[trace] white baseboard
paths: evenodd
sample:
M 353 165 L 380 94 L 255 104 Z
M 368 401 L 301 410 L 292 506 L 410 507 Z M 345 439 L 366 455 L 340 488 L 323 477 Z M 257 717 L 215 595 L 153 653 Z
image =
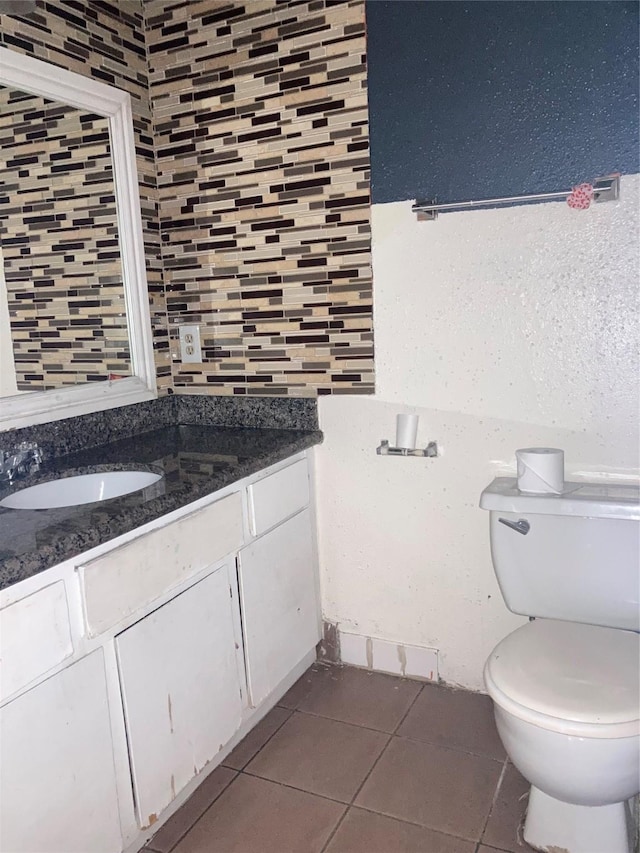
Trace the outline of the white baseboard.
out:
M 391 674 L 437 681 L 439 677 L 438 664 L 438 650 L 429 648 L 396 643 L 385 640 L 347 632 L 339 631 L 340 645 L 340 659 L 342 663 Z

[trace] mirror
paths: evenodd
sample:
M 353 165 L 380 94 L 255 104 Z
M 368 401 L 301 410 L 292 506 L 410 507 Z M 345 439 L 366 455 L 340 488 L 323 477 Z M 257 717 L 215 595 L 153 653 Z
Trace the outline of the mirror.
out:
M 108 118 L 93 113 L 0 85 L 0 162 L 4 163 L 2 194 L 0 201 L 0 247 L 5 297 L 0 308 L 6 312 L 5 326 L 9 330 L 0 387 L 2 395 L 55 389 L 63 386 L 120 378 L 130 375 L 130 360 Z
M 130 101 L 129 93 L 0 47 L 0 155 L 2 182 L 0 205 L 0 429 L 46 421 L 153 398 L 156 391 Z

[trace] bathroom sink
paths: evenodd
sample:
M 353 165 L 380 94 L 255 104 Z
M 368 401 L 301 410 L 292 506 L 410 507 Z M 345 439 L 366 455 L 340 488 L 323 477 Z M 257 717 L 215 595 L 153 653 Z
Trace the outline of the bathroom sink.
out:
M 146 488 L 161 479 L 161 474 L 145 471 L 110 471 L 105 472 L 77 475 L 41 483 L 10 494 L 0 501 L 0 507 L 19 509 L 46 509 L 75 506 L 102 501 L 121 496 Z

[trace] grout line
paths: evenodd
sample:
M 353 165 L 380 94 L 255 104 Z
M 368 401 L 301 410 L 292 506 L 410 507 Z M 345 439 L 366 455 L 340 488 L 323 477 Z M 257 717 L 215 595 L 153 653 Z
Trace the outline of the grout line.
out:
M 394 734 L 393 737 L 403 740 L 409 741 L 416 744 L 420 744 L 424 746 L 430 746 L 445 750 L 449 752 L 454 752 L 483 760 L 491 761 L 497 763 L 504 763 L 508 758 L 501 759 L 483 753 L 475 752 L 456 746 L 452 746 L 434 741 L 428 741 L 404 735 Z
M 305 710 L 298 707 L 302 699 L 298 702 L 298 706 L 292 710 L 306 715 L 340 722 L 370 731 L 386 734 L 395 734 L 402 723 L 423 691 L 426 683 L 417 681 L 418 680 L 388 673 L 376 673 L 391 678 L 420 684 L 420 688 L 397 724 L 391 731 L 348 721 L 316 712 Z M 349 665 L 335 664 L 316 661 L 312 666 L 318 665 L 327 670 L 335 668 L 337 666 L 341 669 L 355 669 L 359 671 L 369 671 L 358 667 L 350 667 Z
M 347 808 L 334 828 L 322 849 L 321 853 L 323 853 L 334 837 L 360 792 L 384 753 L 386 750 L 393 737 L 392 734 L 387 733 L 388 736 L 387 741 L 377 757 L 352 796 Z
M 346 809 L 349 807 L 349 802 L 337 799 L 333 797 L 304 789 L 269 777 L 263 776 L 245 769 L 237 775 L 245 775 L 251 778 L 257 779 L 292 790 L 307 794 L 307 795 L 324 799 L 342 806 Z
M 438 828 L 424 824 L 418 823 L 409 819 L 404 818 L 400 818 L 395 815 L 381 811 L 377 811 L 369 807 L 359 804 L 351 803 L 339 823 L 341 823 L 349 811 L 356 809 L 402 824 L 406 824 L 416 828 L 432 832 L 450 839 L 463 841 L 472 844 L 478 847 L 484 843 L 480 840 L 476 841 L 474 839 L 456 835 Z M 334 830 L 325 845 L 322 849 L 321 853 L 323 853 L 327 846 L 339 827 L 339 824 Z M 499 853 L 503 852 L 498 848 L 489 848 Z
M 413 700 L 410 704 L 405 713 L 401 718 L 396 726 L 393 730 L 392 734 L 396 734 L 398 730 L 420 697 L 424 690 L 424 684 L 417 693 Z
M 239 777 L 239 772 L 233 768 L 225 767 L 224 769 L 236 773 L 233 777 L 211 801 L 193 823 L 192 822 L 169 849 L 169 853 L 174 850 L 181 842 L 184 838 L 206 813 L 209 809 L 233 783 Z M 208 775 L 180 807 L 158 831 L 158 834 L 173 819 L 195 794 L 200 787 L 206 782 L 209 777 Z M 153 843 L 153 838 L 148 841 L 146 846 L 154 853 L 160 852 L 149 846 Z M 218 765 L 212 772 L 212 776 L 221 765 Z
M 354 804 L 357 797 L 385 752 L 393 738 L 393 735 L 389 735 L 387 742 L 382 749 L 369 770 L 355 792 L 350 801 L 350 805 Z
M 304 679 L 308 679 L 308 683 L 311 683 L 311 676 L 319 671 L 316 667 L 320 665 L 326 668 L 326 665 L 320 663 L 319 661 L 315 660 L 310 666 L 279 700 L 274 707 L 279 707 L 293 712 L 297 710 L 300 703 L 304 697 L 299 697 L 293 707 L 280 704 L 281 702 L 291 691 L 297 685 Z
M 425 683 L 414 699 L 398 724 L 393 731 L 394 735 L 405 739 L 434 746 L 439 747 L 453 751 L 460 752 L 464 754 L 487 759 L 498 762 L 506 760 L 507 756 L 503 759 L 498 758 L 484 753 L 477 752 L 457 746 L 446 745 L 433 740 L 423 740 L 416 738 L 412 738 L 406 735 L 399 735 L 398 731 L 425 689 L 429 685 Z
M 367 726 L 342 719 L 315 712 L 298 709 L 296 709 L 296 713 L 303 714 L 312 717 L 329 720 L 346 725 L 353 726 L 364 730 L 386 735 L 391 735 L 395 732 Z
M 330 833 L 325 843 L 321 849 L 320 853 L 324 853 L 336 834 L 346 817 L 350 810 L 351 806 L 347 806 L 347 807 L 341 816 L 333 829 Z
M 480 847 L 484 846 L 487 851 L 488 849 L 492 853 L 510 853 L 510 851 L 505 848 L 499 848 L 489 845 L 485 842 L 479 841 L 475 853 L 478 853 Z
M 465 841 L 472 844 L 482 844 L 482 841 L 475 841 L 474 839 L 456 835 L 433 826 L 422 824 L 406 818 L 400 818 L 395 815 L 381 811 L 377 811 L 369 807 L 359 804 L 354 804 L 348 808 L 354 808 L 395 821 L 402 824 L 408 824 L 415 827 L 437 833 L 441 835 L 459 840 Z
M 508 762 L 508 758 L 505 757 L 502 768 L 487 815 L 482 827 L 479 844 L 482 843 L 483 836 L 492 813 L 501 788 L 507 770 Z
M 296 712 L 290 709 L 283 708 L 279 706 L 281 710 L 289 711 L 288 715 L 276 728 L 267 739 L 249 759 L 245 762 L 241 768 L 235 768 L 221 762 L 220 766 L 224 766 L 228 769 L 235 770 L 238 772 L 242 772 L 250 762 L 254 760 L 275 735 Z M 242 742 L 256 729 L 252 729 L 245 736 L 236 746 L 233 751 L 242 744 Z M 270 710 L 257 725 L 261 724 L 271 712 Z M 232 754 L 230 752 L 227 758 Z

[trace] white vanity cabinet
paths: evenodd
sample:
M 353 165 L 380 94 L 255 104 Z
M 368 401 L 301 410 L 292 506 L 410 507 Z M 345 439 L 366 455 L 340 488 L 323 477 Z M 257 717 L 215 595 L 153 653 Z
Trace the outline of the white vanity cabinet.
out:
M 163 810 L 198 772 L 219 753 L 241 725 L 242 697 L 233 611 L 237 604 L 232 597 L 236 577 L 230 578 L 229 565 L 225 565 L 116 637 L 116 644 L 138 821 L 141 828 L 152 825 Z
M 0 819 L 0 853 L 135 853 L 233 747 L 268 711 L 314 660 L 320 625 L 314 516 L 308 454 L 301 453 L 57 566 L 0 591 Z
M 0 709 L 0 850 L 7 853 L 120 853 L 122 844 L 111 729 L 103 652 L 98 650 L 44 681 Z

